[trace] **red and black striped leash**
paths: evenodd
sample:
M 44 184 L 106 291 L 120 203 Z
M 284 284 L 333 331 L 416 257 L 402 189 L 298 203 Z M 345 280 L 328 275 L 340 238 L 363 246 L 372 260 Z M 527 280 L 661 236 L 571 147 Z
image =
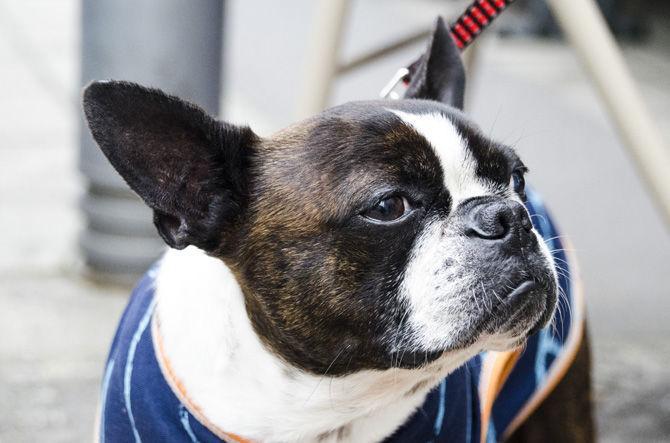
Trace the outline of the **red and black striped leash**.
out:
M 514 0 L 474 0 L 450 27 L 450 33 L 457 47 L 462 51 L 474 41 L 477 36 L 493 22 Z M 401 68 L 381 91 L 380 96 L 384 98 L 391 96 L 394 88 L 401 82 L 407 85 L 410 81 L 410 70 L 407 68 Z
M 463 50 L 485 29 L 490 25 L 495 18 L 511 4 L 515 0 L 475 0 L 466 10 L 450 27 L 451 35 L 459 49 Z

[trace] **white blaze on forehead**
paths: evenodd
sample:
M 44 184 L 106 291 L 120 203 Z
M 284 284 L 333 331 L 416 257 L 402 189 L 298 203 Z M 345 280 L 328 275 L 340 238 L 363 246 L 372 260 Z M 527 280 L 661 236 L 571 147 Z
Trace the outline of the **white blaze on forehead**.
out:
M 414 343 L 424 349 L 433 350 L 444 349 L 451 345 L 451 340 L 456 340 L 461 332 L 471 327 L 475 315 L 469 306 L 471 295 L 466 289 L 472 284 L 472 274 L 453 270 L 466 269 L 465 246 L 458 243 L 456 239 L 445 235 L 445 220 L 435 219 L 426 224 L 412 250 L 401 286 L 402 295 L 408 303 L 409 311 L 407 322 L 413 334 Z M 490 195 L 493 191 L 491 185 L 476 175 L 477 162 L 454 123 L 445 116 L 438 113 L 416 114 L 394 110 L 390 110 L 412 128 L 430 144 L 439 160 L 444 178 L 444 185 L 451 197 L 453 207 L 471 197 Z M 453 263 L 449 268 L 445 264 L 447 258 Z
M 467 144 L 453 123 L 445 116 L 437 113 L 421 114 L 414 114 L 396 110 L 389 110 L 400 118 L 409 126 L 426 139 L 434 150 L 440 162 L 444 177 L 444 185 L 451 195 L 454 206 L 466 199 L 477 196 L 490 194 L 491 190 L 476 174 L 476 162 L 467 148 Z

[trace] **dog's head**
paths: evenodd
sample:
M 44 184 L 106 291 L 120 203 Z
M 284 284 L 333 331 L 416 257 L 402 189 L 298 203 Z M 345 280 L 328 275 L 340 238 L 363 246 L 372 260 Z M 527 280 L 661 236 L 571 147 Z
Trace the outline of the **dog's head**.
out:
M 486 137 L 461 111 L 465 78 L 459 53 L 440 21 L 429 47 L 417 65 L 405 100 L 356 102 L 333 108 L 263 139 L 248 129 L 217 121 L 198 108 L 159 91 L 124 82 L 92 83 L 84 93 L 84 107 L 93 135 L 114 167 L 153 210 L 156 228 L 168 245 L 178 249 L 193 245 L 224 261 L 233 271 L 243 291 L 250 321 L 267 347 L 293 365 L 317 373 L 344 374 L 364 369 L 413 368 L 460 349 L 500 349 L 518 345 L 530 332 L 547 323 L 554 311 L 557 287 L 551 255 L 532 225 L 524 205 L 524 166 L 513 150 Z

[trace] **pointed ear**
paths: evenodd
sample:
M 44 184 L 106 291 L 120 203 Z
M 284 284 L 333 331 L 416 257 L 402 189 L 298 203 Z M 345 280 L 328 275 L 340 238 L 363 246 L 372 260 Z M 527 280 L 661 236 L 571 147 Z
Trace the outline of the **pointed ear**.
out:
M 462 110 L 463 106 L 465 87 L 465 72 L 460 52 L 442 18 L 438 17 L 434 31 L 426 51 L 420 58 L 409 67 L 411 80 L 404 97 L 409 98 L 427 99 L 441 102 Z
M 94 138 L 110 162 L 128 184 L 154 211 L 154 222 L 161 236 L 169 246 L 180 249 L 192 244 L 210 252 L 219 246 L 246 203 L 248 165 L 253 146 L 259 140 L 248 127 L 239 127 L 216 121 L 199 108 L 155 89 L 146 88 L 133 83 L 112 81 L 91 83 L 84 91 L 83 106 L 89 126 Z

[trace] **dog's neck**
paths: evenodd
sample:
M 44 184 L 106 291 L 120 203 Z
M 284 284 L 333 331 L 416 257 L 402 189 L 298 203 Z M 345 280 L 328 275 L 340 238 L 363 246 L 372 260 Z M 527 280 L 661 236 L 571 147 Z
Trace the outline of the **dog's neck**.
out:
M 168 361 L 176 382 L 182 387 L 189 400 L 209 423 L 222 430 L 256 441 L 377 441 L 389 435 L 406 420 L 423 401 L 428 391 L 446 375 L 472 355 L 473 351 L 443 358 L 420 370 L 393 369 L 384 371 L 364 371 L 342 377 L 319 376 L 301 371 L 279 359 L 262 344 L 252 327 L 245 308 L 243 295 L 230 270 L 219 260 L 208 256 L 198 249 L 190 247 L 183 251 L 169 250 L 161 262 L 156 281 L 157 304 L 155 322 L 164 358 Z

